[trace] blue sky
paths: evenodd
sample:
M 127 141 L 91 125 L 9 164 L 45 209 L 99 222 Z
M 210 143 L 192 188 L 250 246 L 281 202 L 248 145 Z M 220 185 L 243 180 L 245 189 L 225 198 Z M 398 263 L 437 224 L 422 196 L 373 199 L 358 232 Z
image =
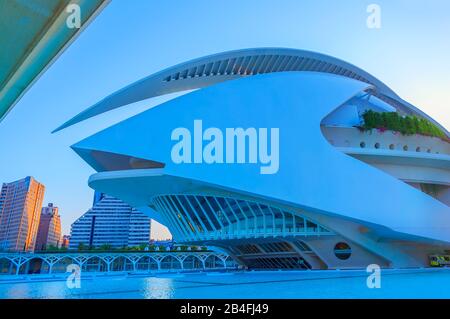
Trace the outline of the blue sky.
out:
M 164 101 L 167 96 L 140 102 L 99 116 L 76 125 L 56 134 L 49 133 L 68 119 L 111 93 L 136 80 L 169 66 L 201 56 L 228 50 L 253 47 L 289 47 L 316 51 L 334 56 L 361 67 L 387 84 L 403 98 L 420 108 L 449 129 L 450 125 L 450 58 L 450 1 L 442 0 L 427 1 L 413 0 L 366 1 L 362 0 L 332 1 L 268 0 L 186 1 L 113 0 L 106 8 L 33 86 L 0 125 L 0 182 L 9 182 L 30 175 L 46 185 L 45 203 L 53 202 L 60 207 L 64 233 L 70 233 L 70 224 L 91 206 L 93 191 L 87 185 L 87 179 L 94 171 L 70 149 L 70 145 L 100 130 Z M 371 2 L 381 6 L 381 29 L 370 29 L 366 27 L 367 7 Z M 167 238 L 167 229 L 156 224 L 152 235 L 156 238 Z

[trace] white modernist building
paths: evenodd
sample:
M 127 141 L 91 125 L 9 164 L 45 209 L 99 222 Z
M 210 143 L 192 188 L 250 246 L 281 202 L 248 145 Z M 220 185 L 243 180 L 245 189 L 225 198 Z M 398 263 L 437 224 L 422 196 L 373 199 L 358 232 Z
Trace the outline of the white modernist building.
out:
M 88 179 L 91 187 L 119 198 L 168 226 L 177 242 L 221 247 L 243 264 L 255 268 L 304 268 L 321 269 L 365 267 L 374 263 L 384 267 L 427 266 L 429 254 L 444 254 L 450 247 L 450 148 L 448 131 L 433 119 L 401 98 L 388 87 L 370 74 L 350 64 L 326 55 L 294 49 L 262 48 L 226 52 L 186 62 L 149 76 L 114 93 L 64 124 L 60 129 L 109 110 L 155 96 L 187 90 L 196 90 L 166 102 L 110 127 L 74 145 L 73 149 L 98 172 Z M 423 119 L 441 133 L 440 137 L 416 134 L 404 135 L 389 129 L 361 130 L 365 123 L 362 115 L 369 110 L 378 113 L 395 112 L 402 116 Z

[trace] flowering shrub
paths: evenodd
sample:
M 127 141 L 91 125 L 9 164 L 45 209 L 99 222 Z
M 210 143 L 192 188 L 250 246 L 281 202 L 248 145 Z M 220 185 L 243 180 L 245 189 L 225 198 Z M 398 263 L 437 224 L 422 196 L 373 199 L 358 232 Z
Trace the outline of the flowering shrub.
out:
M 418 134 L 427 136 L 438 137 L 450 143 L 449 139 L 444 132 L 439 129 L 436 125 L 425 119 L 414 116 L 402 116 L 395 112 L 377 112 L 370 110 L 366 110 L 362 115 L 364 123 L 361 128 L 364 130 L 378 129 L 381 133 L 386 130 L 390 130 L 399 132 L 404 135 L 409 135 Z

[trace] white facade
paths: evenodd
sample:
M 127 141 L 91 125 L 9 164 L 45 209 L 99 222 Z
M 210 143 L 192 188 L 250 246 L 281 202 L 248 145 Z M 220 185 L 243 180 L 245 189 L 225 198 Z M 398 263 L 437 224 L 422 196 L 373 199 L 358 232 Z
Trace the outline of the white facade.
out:
M 450 176 L 450 148 L 448 131 L 432 118 L 402 99 L 384 84 L 366 72 L 346 62 L 325 55 L 300 50 L 265 48 L 226 52 L 190 61 L 149 76 L 111 95 L 67 122 L 64 127 L 103 112 L 143 99 L 163 94 L 191 89 L 197 90 L 171 100 L 106 129 L 74 145 L 73 149 L 98 172 L 88 179 L 91 187 L 122 199 L 169 227 L 175 241 L 221 247 L 232 255 L 241 263 L 253 268 L 362 268 L 374 263 L 384 267 L 427 266 L 429 254 L 443 254 L 450 249 L 450 217 L 449 198 Z M 269 174 L 261 173 L 261 143 L 254 161 L 226 161 L 205 159 L 205 149 L 221 150 L 215 140 L 230 128 L 253 129 L 256 133 L 247 137 L 249 141 L 265 129 L 277 129 L 277 169 Z M 405 136 L 392 131 L 362 131 L 355 127 L 363 125 L 362 113 L 367 110 L 396 113 L 425 119 L 439 129 L 445 138 L 416 135 Z M 173 161 L 174 133 L 178 129 L 187 133 L 189 142 L 183 151 L 189 152 L 188 160 Z M 196 134 L 196 124 L 202 122 L 206 130 Z M 215 138 L 204 138 L 208 128 L 212 128 Z M 190 157 L 198 148 L 204 152 Z M 252 148 L 243 140 L 244 150 Z

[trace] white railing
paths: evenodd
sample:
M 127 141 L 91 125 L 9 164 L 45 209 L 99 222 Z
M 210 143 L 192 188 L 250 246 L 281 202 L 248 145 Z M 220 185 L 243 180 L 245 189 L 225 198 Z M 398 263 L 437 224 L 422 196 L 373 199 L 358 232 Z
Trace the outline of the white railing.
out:
M 212 252 L 209 251 L 205 252 L 151 252 L 129 253 L 97 252 L 83 253 L 70 252 L 58 253 L 0 253 L 0 274 L 18 275 L 21 274 L 33 274 L 37 273 L 41 274 L 64 273 L 69 265 L 78 265 L 83 271 L 108 272 L 120 271 L 131 272 L 148 272 L 187 271 L 235 268 L 237 265 L 232 258 L 224 253 Z M 173 269 L 167 266 L 173 265 Z
M 401 133 L 388 130 L 382 131 L 375 129 L 368 131 L 362 131 L 357 128 L 351 127 L 340 127 L 322 126 L 322 131 L 327 140 L 334 146 L 348 148 L 358 148 L 373 149 L 412 152 L 420 153 L 441 154 L 450 155 L 450 143 L 436 137 L 432 137 L 415 134 L 416 135 L 402 135 Z

